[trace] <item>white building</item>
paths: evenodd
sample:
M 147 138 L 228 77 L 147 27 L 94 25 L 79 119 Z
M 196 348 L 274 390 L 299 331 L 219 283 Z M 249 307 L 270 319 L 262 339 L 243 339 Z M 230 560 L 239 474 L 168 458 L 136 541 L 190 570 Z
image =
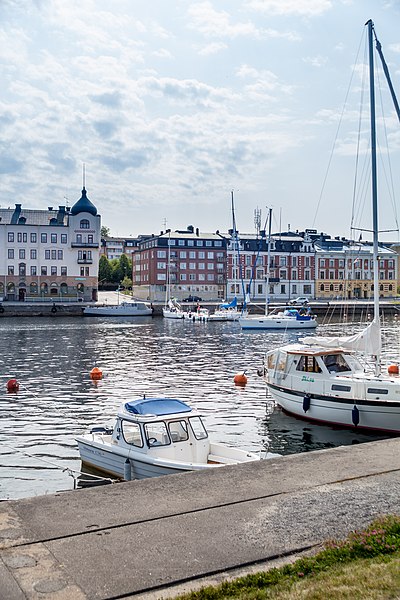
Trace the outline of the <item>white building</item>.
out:
M 24 301 L 65 299 L 90 301 L 97 298 L 98 267 L 99 257 L 101 220 L 96 208 L 86 195 L 86 189 L 83 188 L 81 198 L 70 208 L 61 205 L 57 210 L 50 207 L 46 210 L 23 209 L 21 204 L 16 204 L 14 209 L 8 208 L 0 208 L 0 297 L 7 301 L 19 300 Z

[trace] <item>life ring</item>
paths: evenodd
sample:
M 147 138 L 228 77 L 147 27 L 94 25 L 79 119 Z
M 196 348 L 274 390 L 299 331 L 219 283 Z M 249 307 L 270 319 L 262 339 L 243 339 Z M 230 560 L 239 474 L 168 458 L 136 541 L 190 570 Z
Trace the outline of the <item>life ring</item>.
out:
M 4 313 L 5 310 L 3 306 L 0 306 L 0 313 Z
M 51 311 L 53 314 L 57 312 L 57 310 L 56 306 L 53 305 L 51 309 Z

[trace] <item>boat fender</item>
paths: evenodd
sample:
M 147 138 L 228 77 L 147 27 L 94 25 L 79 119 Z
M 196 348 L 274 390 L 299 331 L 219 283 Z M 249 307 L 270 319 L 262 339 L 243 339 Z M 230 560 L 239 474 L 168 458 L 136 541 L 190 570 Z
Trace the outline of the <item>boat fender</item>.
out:
M 0 312 L 1 314 L 4 313 L 4 309 L 5 310 L 3 306 L 1 304 L 0 306 Z
M 257 374 L 259 377 L 263 377 L 265 374 L 265 369 L 263 368 L 259 368 L 261 369 L 257 369 Z
M 354 425 L 355 426 L 357 426 L 359 424 L 360 418 L 359 410 L 355 404 L 352 410 L 352 421 Z
M 54 303 L 51 309 L 51 311 L 53 314 L 57 312 L 57 309 Z
M 131 481 L 131 464 L 129 459 L 127 458 L 124 464 L 124 480 L 129 481 Z
M 303 399 L 303 410 L 305 413 L 309 410 L 311 402 L 311 396 L 310 394 L 306 394 Z

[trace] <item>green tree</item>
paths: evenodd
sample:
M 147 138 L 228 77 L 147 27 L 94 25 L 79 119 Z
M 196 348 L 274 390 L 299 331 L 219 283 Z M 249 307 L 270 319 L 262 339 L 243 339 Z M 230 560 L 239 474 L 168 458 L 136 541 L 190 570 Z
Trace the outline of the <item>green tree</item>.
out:
M 120 258 L 119 261 L 120 269 L 122 277 L 122 279 L 125 277 L 129 277 L 129 279 L 132 275 L 132 261 L 129 260 L 127 256 L 123 254 Z
M 112 273 L 112 269 L 110 263 L 110 262 L 105 255 L 101 255 L 99 261 L 99 268 L 98 275 L 99 285 L 100 285 L 104 282 L 106 282 L 111 281 Z
M 111 273 L 111 281 L 116 284 L 119 284 L 123 278 L 123 273 L 121 269 L 120 263 L 120 259 L 116 258 L 110 261 Z
M 127 289 L 131 288 L 133 284 L 132 279 L 126 276 L 125 276 L 121 283 L 122 286 L 126 289 Z
M 106 238 L 110 237 L 110 228 L 109 228 L 106 226 L 102 226 L 101 229 L 101 238 Z

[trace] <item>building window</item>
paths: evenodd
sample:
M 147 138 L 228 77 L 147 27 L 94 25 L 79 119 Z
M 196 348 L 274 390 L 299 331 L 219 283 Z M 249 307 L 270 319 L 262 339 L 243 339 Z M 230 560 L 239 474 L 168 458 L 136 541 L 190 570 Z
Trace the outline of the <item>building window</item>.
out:
M 36 243 L 37 241 L 37 234 L 35 233 L 31 233 L 30 235 L 30 239 L 31 243 Z
M 41 241 L 42 245 L 43 243 L 47 243 L 47 234 L 45 233 L 41 233 Z
M 52 260 L 56 260 L 57 256 L 57 251 L 55 250 L 51 250 L 51 258 Z
M 19 263 L 19 276 L 21 276 L 25 277 L 26 273 L 26 264 L 24 263 Z
M 187 242 L 187 245 L 190 246 L 194 246 L 194 240 L 189 239 Z
M 215 274 L 209 273 L 207 275 L 207 280 L 210 281 L 214 281 L 214 275 Z
M 196 269 L 196 264 L 191 262 L 189 264 L 189 269 L 194 270 Z
M 205 263 L 199 263 L 198 266 L 199 270 L 204 270 L 205 268 Z
M 8 259 L 14 259 L 14 249 L 8 249 Z
M 199 251 L 198 254 L 198 259 L 203 259 L 201 260 L 205 259 L 205 252 L 203 251 Z
M 61 242 L 62 244 L 66 244 L 67 242 L 67 234 L 61 234 Z
M 9 232 L 8 235 L 8 242 L 14 242 L 14 234 L 13 232 Z
M 57 253 L 57 259 L 59 260 L 63 260 L 63 250 L 58 250 Z
M 35 266 L 31 266 L 30 270 L 31 276 L 36 276 L 37 274 L 37 267 Z
M 56 276 L 57 274 L 57 267 L 55 266 L 51 266 L 51 275 L 52 275 Z
M 187 256 L 187 255 L 186 251 L 180 251 L 179 253 L 179 257 L 182 258 L 186 258 Z
M 200 247 L 201 246 L 203 246 L 203 240 L 197 240 L 196 243 L 196 245 Z
M 50 250 L 45 250 L 45 260 L 50 260 Z
M 14 266 L 10 265 L 8 267 L 8 275 L 14 275 Z
M 41 275 L 47 275 L 47 266 L 42 266 L 41 269 Z
M 187 267 L 187 263 L 183 262 L 181 262 L 180 265 L 180 269 L 186 269 Z
M 52 233 L 51 236 L 51 242 L 52 244 L 56 244 L 57 242 L 57 234 Z
M 178 241 L 178 245 L 180 246 L 184 246 L 185 245 L 185 241 L 183 239 L 179 239 Z
M 89 267 L 85 267 L 85 276 L 88 277 L 89 275 Z
M 159 250 L 158 252 L 157 250 L 157 258 L 166 258 L 167 254 L 166 255 L 166 251 Z
M 61 269 L 61 276 L 67 276 L 67 268 L 66 266 L 62 266 Z
M 82 219 L 80 222 L 80 229 L 90 229 L 90 224 L 89 220 L 85 219 Z
M 189 274 L 189 280 L 194 281 L 196 278 L 195 274 Z
M 214 244 L 215 247 L 222 247 L 222 241 L 215 241 Z
M 287 293 L 286 292 L 286 288 L 285 284 L 281 284 L 280 289 L 281 289 L 280 293 L 283 294 Z
M 214 252 L 210 251 L 208 252 L 207 253 L 207 259 L 209 259 L 209 260 L 214 258 Z
M 196 257 L 196 252 L 192 251 L 190 251 L 189 254 L 189 258 L 191 259 L 195 259 Z
M 84 277 L 84 267 L 81 267 L 80 270 L 80 276 L 83 277 Z
M 19 252 L 19 259 L 23 259 L 24 261 L 25 257 L 25 249 L 20 249 Z
M 31 249 L 30 252 L 30 257 L 32 260 L 36 260 L 37 258 L 37 250 L 35 249 Z
M 164 262 L 158 262 L 157 265 L 157 269 L 166 269 L 166 263 Z
M 187 275 L 185 274 L 180 274 L 180 280 L 182 281 L 186 281 L 187 277 Z
M 201 281 L 205 281 L 205 274 L 199 274 L 198 278 L 200 282 Z

